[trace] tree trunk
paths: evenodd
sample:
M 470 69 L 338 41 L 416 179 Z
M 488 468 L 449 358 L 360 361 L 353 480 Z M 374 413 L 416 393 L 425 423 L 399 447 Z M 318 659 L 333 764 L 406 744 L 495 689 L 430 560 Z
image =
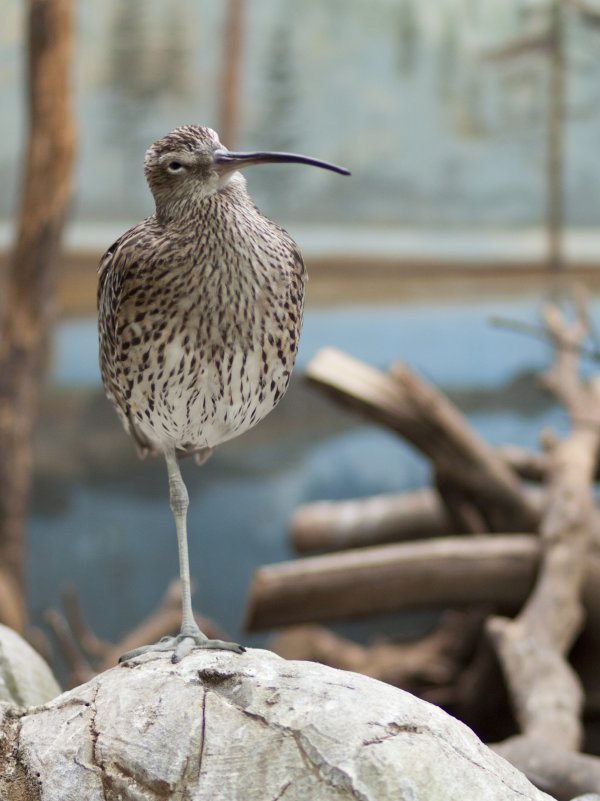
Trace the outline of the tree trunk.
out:
M 230 149 L 235 149 L 239 131 L 241 67 L 244 37 L 244 27 L 245 5 L 244 0 L 228 0 L 225 27 L 225 46 L 220 98 L 219 134 L 222 142 Z
M 546 215 L 547 242 L 548 248 L 547 257 L 549 269 L 557 273 L 564 268 L 563 239 L 564 215 L 564 200 L 563 196 L 565 101 L 565 70 L 564 41 L 565 33 L 561 0 L 553 0 L 550 12 L 549 83 L 548 91 L 547 136 Z
M 30 439 L 36 410 L 36 399 L 43 372 L 48 329 L 51 321 L 56 267 L 58 263 L 61 235 L 70 197 L 75 145 L 75 130 L 71 103 L 70 82 L 73 18 L 73 0 L 30 0 L 28 8 L 28 132 L 23 185 L 15 247 L 2 282 L 2 335 L 0 343 L 0 516 L 0 619 L 19 630 L 23 628 L 25 617 L 23 594 L 23 540 L 31 471 Z

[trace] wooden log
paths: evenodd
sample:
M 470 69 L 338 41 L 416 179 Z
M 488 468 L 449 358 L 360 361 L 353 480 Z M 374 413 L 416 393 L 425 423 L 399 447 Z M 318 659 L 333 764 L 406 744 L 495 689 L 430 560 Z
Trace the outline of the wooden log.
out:
M 155 642 L 168 635 L 175 635 L 179 630 L 181 622 L 181 586 L 178 578 L 170 584 L 158 607 L 143 621 L 123 637 L 119 643 L 113 643 L 99 639 L 91 629 L 84 617 L 75 591 L 71 586 L 63 594 L 65 614 L 55 609 L 48 609 L 45 614 L 46 621 L 52 630 L 61 652 L 63 659 L 70 671 L 67 684 L 73 687 L 86 681 L 91 677 L 116 665 L 121 655 L 149 642 Z M 195 619 L 200 629 L 211 639 L 230 640 L 232 639 L 210 619 L 195 613 Z
M 297 508 L 290 521 L 290 526 L 294 548 L 301 553 L 313 551 L 333 551 L 401 541 L 441 536 L 450 533 L 450 525 L 443 506 L 436 491 L 428 488 L 423 488 L 412 492 L 390 493 L 362 499 L 343 501 L 322 501 L 303 505 Z
M 299 506 L 291 517 L 290 524 L 293 546 L 299 553 L 336 551 L 418 539 L 428 539 L 457 533 L 451 526 L 436 490 L 431 488 L 422 488 L 415 491 L 385 494 L 358 499 L 337 501 L 318 501 Z M 541 486 L 524 486 L 530 504 L 537 509 L 540 516 L 546 503 L 546 492 Z M 591 511 L 592 538 L 594 550 L 600 551 L 600 509 L 594 507 Z M 549 460 L 544 458 L 544 469 L 547 476 Z
M 517 476 L 492 448 L 473 431 L 468 422 L 443 394 L 414 374 L 406 366 L 396 365 L 390 374 L 386 374 L 332 348 L 326 348 L 318 353 L 308 366 L 306 376 L 309 381 L 343 404 L 359 411 L 370 419 L 386 426 L 400 434 L 432 460 L 437 474 L 446 489 L 456 487 L 459 497 L 455 508 L 451 502 L 452 494 L 447 491 L 444 496 L 449 513 L 468 525 L 468 520 L 483 518 L 490 531 L 529 531 L 535 529 L 539 518 L 522 491 Z M 465 501 L 477 511 L 476 515 L 465 514 Z
M 490 747 L 518 769 L 533 779 L 538 787 L 560 801 L 597 801 L 596 791 L 600 788 L 600 758 L 595 755 L 574 752 L 546 741 L 520 735 L 508 739 L 503 742 Z
M 534 588 L 519 615 L 513 621 L 493 617 L 487 624 L 502 665 L 518 722 L 525 737 L 519 749 L 541 742 L 566 751 L 578 751 L 583 741 L 582 711 L 584 702 L 581 681 L 565 658 L 583 625 L 584 611 L 582 593 L 584 580 L 589 574 L 590 552 L 593 524 L 593 485 L 600 448 L 600 377 L 584 384 L 579 373 L 579 351 L 590 330 L 587 312 L 580 299 L 579 318 L 571 325 L 556 306 L 548 307 L 545 316 L 548 330 L 558 348 L 555 363 L 545 377 L 547 387 L 566 405 L 573 422 L 573 429 L 567 438 L 556 443 L 550 452 L 548 500 L 542 522 L 540 570 Z
M 545 481 L 548 472 L 549 464 L 547 454 L 543 452 L 534 452 L 522 447 L 514 445 L 501 445 L 496 450 L 499 455 L 521 479 L 528 481 L 539 483 Z
M 479 604 L 492 604 L 504 609 L 517 609 L 525 599 L 533 584 L 539 555 L 539 544 L 536 537 L 528 535 L 499 535 L 492 537 L 455 537 L 353 550 L 333 555 L 318 556 L 261 567 L 255 574 L 251 584 L 246 625 L 251 631 L 298 623 L 342 619 L 412 608 L 435 608 Z M 600 559 L 593 559 L 589 566 L 600 579 Z
M 270 642 L 270 649 L 288 660 L 307 660 L 337 668 L 362 673 L 419 695 L 434 688 L 446 688 L 456 680 L 464 666 L 466 652 L 471 652 L 483 626 L 484 616 L 481 612 L 447 610 L 443 615 L 438 626 L 430 633 L 417 641 L 405 642 L 377 641 L 365 646 L 343 637 L 319 625 L 311 624 L 290 627 L 275 635 Z

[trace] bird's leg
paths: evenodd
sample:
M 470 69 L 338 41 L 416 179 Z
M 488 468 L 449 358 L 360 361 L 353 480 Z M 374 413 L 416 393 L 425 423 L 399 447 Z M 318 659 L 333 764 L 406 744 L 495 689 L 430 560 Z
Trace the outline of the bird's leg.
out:
M 245 649 L 238 644 L 208 638 L 200 629 L 195 620 L 192 607 L 187 534 L 187 513 L 189 502 L 189 496 L 183 480 L 175 452 L 165 453 L 168 473 L 170 505 L 174 516 L 178 543 L 180 578 L 182 594 L 182 620 L 180 632 L 176 637 L 166 637 L 156 644 L 141 647 L 128 652 L 120 657 L 120 662 L 147 652 L 164 651 L 173 651 L 172 662 L 178 662 L 195 648 L 233 651 L 241 654 Z
M 181 634 L 188 634 L 194 636 L 202 635 L 195 621 L 192 608 L 187 532 L 187 512 L 189 504 L 189 498 L 186 486 L 182 478 L 176 455 L 172 453 L 166 455 L 166 459 L 169 482 L 169 491 L 170 505 L 175 521 L 178 544 L 180 579 L 182 595 L 182 615 Z

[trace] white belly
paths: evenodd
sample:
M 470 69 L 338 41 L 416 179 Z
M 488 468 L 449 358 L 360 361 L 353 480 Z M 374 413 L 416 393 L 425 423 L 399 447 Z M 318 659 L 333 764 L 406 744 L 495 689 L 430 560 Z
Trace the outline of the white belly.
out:
M 192 351 L 187 353 L 180 344 L 174 342 L 166 347 L 162 379 L 153 382 L 143 381 L 135 385 L 131 400 L 131 406 L 136 422 L 143 435 L 162 450 L 168 448 L 195 449 L 212 448 L 248 430 L 271 411 L 283 395 L 288 385 L 291 365 L 283 365 L 274 351 L 263 360 L 262 350 L 245 350 L 240 347 L 230 349 L 222 360 L 218 355 L 199 364 Z

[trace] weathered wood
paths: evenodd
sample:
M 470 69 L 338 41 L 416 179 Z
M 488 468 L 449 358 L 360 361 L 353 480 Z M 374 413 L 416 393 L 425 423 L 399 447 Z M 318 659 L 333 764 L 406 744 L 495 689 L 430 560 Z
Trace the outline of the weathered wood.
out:
M 358 499 L 335 501 L 317 501 L 298 506 L 290 520 L 290 528 L 294 547 L 299 553 L 316 552 L 327 552 L 411 540 L 431 538 L 457 533 L 447 517 L 436 489 L 424 487 L 418 490 L 396 493 L 389 493 Z M 528 485 L 524 489 L 530 504 L 537 509 L 540 519 L 546 502 L 546 491 L 543 487 Z M 594 507 L 591 513 L 592 537 L 595 549 L 600 551 L 600 509 Z M 543 464 L 544 478 L 548 478 L 550 461 L 548 455 L 544 453 Z M 528 456 L 524 456 L 531 469 L 532 476 L 535 469 Z M 543 461 L 534 459 L 539 466 Z M 541 476 L 536 470 L 534 475 Z
M 70 671 L 66 686 L 75 686 L 84 682 L 98 673 L 109 669 L 117 663 L 121 655 L 150 642 L 159 641 L 162 637 L 177 634 L 181 624 L 181 586 L 178 578 L 170 584 L 157 608 L 144 620 L 117 643 L 100 640 L 91 629 L 84 617 L 77 597 L 73 588 L 69 588 L 63 595 L 65 614 L 52 608 L 46 612 L 46 621 L 49 625 L 59 646 L 63 659 Z M 195 613 L 196 621 L 200 629 L 211 639 L 231 641 L 230 637 L 210 619 Z
M 504 445 L 497 448 L 497 452 L 501 457 L 519 477 L 525 480 L 535 482 L 543 482 L 546 478 L 548 470 L 548 460 L 547 455 L 543 452 L 533 452 L 525 448 L 514 445 Z
M 535 777 L 536 786 L 556 797 L 557 801 L 598 801 L 597 793 L 600 789 L 600 759 L 595 755 L 574 752 L 549 743 L 546 739 L 540 740 L 529 737 L 517 736 L 490 747 L 527 776 Z
M 516 475 L 488 444 L 479 437 L 456 407 L 436 389 L 402 365 L 395 365 L 388 375 L 334 349 L 326 348 L 318 353 L 308 366 L 306 376 L 311 383 L 339 401 L 400 434 L 431 459 L 440 484 L 445 490 L 443 497 L 449 514 L 458 518 L 458 524 L 468 524 L 470 519 L 483 520 L 489 531 L 535 531 L 539 517 L 522 490 Z M 475 511 L 475 516 L 464 511 L 465 504 Z M 449 491 L 450 486 L 456 490 L 454 494 Z
M 299 552 L 340 550 L 412 539 L 430 538 L 450 533 L 450 525 L 442 503 L 434 490 L 423 488 L 412 492 L 392 493 L 361 499 L 335 502 L 323 501 L 302 505 L 295 510 L 290 522 L 290 526 L 294 548 Z
M 423 697 L 434 688 L 446 688 L 454 682 L 464 666 L 465 653 L 471 652 L 483 626 L 484 617 L 482 613 L 468 611 L 449 610 L 444 613 L 439 624 L 431 633 L 416 641 L 402 642 L 376 641 L 365 647 L 318 625 L 310 624 L 290 627 L 275 635 L 270 642 L 270 649 L 286 659 L 309 660 L 337 668 L 362 673 Z
M 31 469 L 30 439 L 40 380 L 43 374 L 46 338 L 52 312 L 55 273 L 59 260 L 60 239 L 70 198 L 75 139 L 70 87 L 70 74 L 72 57 L 73 0 L 28 0 L 28 130 L 24 181 L 19 214 L 17 239 L 11 259 L 1 280 L 0 343 L 0 601 L 5 594 L 19 601 L 17 607 L 0 606 L 0 619 L 18 630 L 23 628 L 25 617 L 23 597 L 23 538 Z
M 555 364 L 545 377 L 547 387 L 566 405 L 574 425 L 569 436 L 555 443 L 549 454 L 548 500 L 541 527 L 541 557 L 538 577 L 526 604 L 515 619 L 491 618 L 488 627 L 505 675 L 521 731 L 525 736 L 520 745 L 521 751 L 540 742 L 568 751 L 578 751 L 583 741 L 583 692 L 579 678 L 565 658 L 583 625 L 584 607 L 581 596 L 590 561 L 589 549 L 592 539 L 593 517 L 593 485 L 600 447 L 600 377 L 584 384 L 579 375 L 578 347 L 588 335 L 589 325 L 586 310 L 581 304 L 579 318 L 570 325 L 556 306 L 546 309 L 546 323 L 557 348 Z
M 533 584 L 539 555 L 539 542 L 535 536 L 513 535 L 455 537 L 353 550 L 261 567 L 254 575 L 250 590 L 247 618 L 248 629 L 255 630 L 306 622 L 332 620 L 412 608 L 434 608 L 487 603 L 514 610 L 525 600 Z M 600 557 L 589 562 L 590 577 L 600 577 Z

